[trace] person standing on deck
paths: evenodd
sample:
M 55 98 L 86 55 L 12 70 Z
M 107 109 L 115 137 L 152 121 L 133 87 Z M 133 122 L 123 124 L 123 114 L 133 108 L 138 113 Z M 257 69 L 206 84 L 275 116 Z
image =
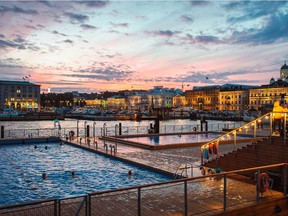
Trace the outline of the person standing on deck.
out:
M 280 105 L 280 101 L 275 101 L 273 108 L 274 121 L 273 122 L 273 128 L 275 131 L 276 127 L 276 123 L 278 126 L 278 130 L 281 136 L 283 135 L 283 119 L 282 112 L 284 112 L 284 108 Z

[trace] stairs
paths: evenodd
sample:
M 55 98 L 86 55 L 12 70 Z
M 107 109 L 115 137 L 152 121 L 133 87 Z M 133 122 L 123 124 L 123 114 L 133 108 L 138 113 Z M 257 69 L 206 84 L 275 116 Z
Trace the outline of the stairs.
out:
M 288 141 L 285 146 L 284 141 L 282 137 L 272 137 L 272 143 L 270 143 L 270 139 L 266 138 L 262 140 L 237 150 L 234 156 L 233 152 L 219 157 L 218 162 L 214 160 L 205 163 L 205 166 L 213 168 L 220 168 L 224 171 L 229 171 L 254 167 L 286 162 L 288 161 Z

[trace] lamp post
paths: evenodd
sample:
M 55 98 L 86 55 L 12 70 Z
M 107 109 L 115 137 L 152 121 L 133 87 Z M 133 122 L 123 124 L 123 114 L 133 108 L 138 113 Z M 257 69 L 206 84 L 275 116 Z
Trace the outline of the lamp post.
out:
M 103 135 L 105 138 L 106 134 L 106 123 L 104 123 L 103 126 Z
M 77 141 L 78 143 L 79 131 L 79 120 L 77 120 L 77 132 L 76 130 L 77 137 Z
M 94 144 L 95 142 L 95 134 L 96 126 L 96 122 L 94 122 L 93 125 L 93 132 Z
M 87 121 L 85 121 L 84 124 L 84 133 L 85 145 L 86 143 L 86 127 Z

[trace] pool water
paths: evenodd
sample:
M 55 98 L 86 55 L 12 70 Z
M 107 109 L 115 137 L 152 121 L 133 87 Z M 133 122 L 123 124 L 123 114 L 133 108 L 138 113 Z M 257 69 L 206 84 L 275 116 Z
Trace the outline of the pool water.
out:
M 58 143 L 52 143 L 48 144 L 38 144 L 36 149 L 35 144 L 7 145 L 0 146 L 0 187 L 1 191 L 0 202 L 0 206 L 40 200 L 51 198 L 60 198 L 84 195 L 90 192 L 114 189 L 165 181 L 174 179 L 172 177 L 147 169 L 117 160 L 66 144 L 62 145 Z M 42 174 L 47 173 L 47 179 L 43 181 Z M 128 176 L 128 170 L 132 170 L 132 176 Z M 72 177 L 72 171 L 76 173 Z
M 190 143 L 205 142 L 209 142 L 209 141 L 218 137 L 223 134 L 217 133 L 204 133 L 202 134 L 189 134 L 167 135 L 163 135 L 157 136 L 159 135 L 151 136 L 122 138 L 120 138 L 120 139 L 129 141 L 152 145 L 160 145 L 179 144 Z M 245 136 L 241 135 L 243 136 L 237 136 L 237 139 L 246 138 L 249 136 Z M 229 139 L 233 140 L 233 135 Z

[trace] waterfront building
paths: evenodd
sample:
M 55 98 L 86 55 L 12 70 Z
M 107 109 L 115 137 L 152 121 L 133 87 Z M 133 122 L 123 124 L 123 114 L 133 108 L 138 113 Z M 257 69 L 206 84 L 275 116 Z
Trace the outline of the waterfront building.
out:
M 150 106 L 148 105 L 150 104 L 149 101 L 151 100 L 151 97 L 145 93 L 141 92 L 143 93 L 137 93 L 133 95 L 129 95 L 127 98 L 127 108 L 130 110 L 138 110 L 143 111 L 148 110 Z M 150 97 L 150 100 L 149 99 Z
M 173 100 L 174 96 L 178 94 L 182 94 L 182 90 L 175 89 L 163 88 L 163 86 L 154 86 L 154 88 L 150 90 L 146 91 L 139 92 L 135 92 L 135 94 L 127 96 L 127 105 L 128 109 L 133 110 L 138 110 L 143 111 L 157 109 L 168 108 L 172 108 L 173 106 Z
M 199 87 L 197 86 L 193 87 L 193 90 L 188 90 L 185 92 L 186 104 L 186 105 L 195 108 L 193 109 L 204 110 L 218 110 L 219 108 L 219 98 L 220 86 L 218 85 L 215 85 L 211 86 L 207 86 Z
M 125 98 L 119 95 L 114 95 L 114 96 L 107 98 L 107 109 L 114 110 L 121 110 L 126 109 L 127 105 L 126 100 Z
M 256 88 L 257 86 L 244 85 L 234 84 L 225 84 L 220 87 L 219 98 L 219 110 L 241 111 L 243 111 L 249 108 L 249 89 Z
M 183 107 L 186 106 L 186 100 L 184 95 L 178 94 L 174 96 L 173 99 L 173 108 Z
M 275 81 L 276 80 L 272 77 L 268 85 L 261 85 L 260 87 L 252 89 L 249 90 L 249 102 L 250 108 L 253 108 L 259 110 L 267 111 L 271 111 L 273 107 L 274 102 L 277 100 L 281 100 L 282 103 L 287 103 L 288 101 L 288 67 L 285 62 L 283 66 L 280 69 L 280 77 L 279 79 Z
M 186 101 L 187 101 L 186 105 L 195 108 L 193 109 L 206 110 L 232 110 L 230 111 L 242 110 L 242 111 L 248 108 L 249 102 L 249 93 L 248 89 L 257 87 L 255 86 L 244 85 L 236 84 L 225 84 L 221 86 L 217 85 L 199 87 L 197 86 L 192 89 L 194 90 L 189 90 L 185 92 Z
M 86 100 L 86 105 L 87 107 L 91 107 L 99 109 L 101 109 L 105 107 L 107 107 L 107 101 L 108 100 L 104 99 L 99 98 L 101 99 L 95 98 L 97 99 L 92 99 Z
M 39 111 L 41 107 L 40 106 L 40 85 L 35 84 L 28 81 L 10 81 L 0 80 L 0 109 L 15 110 L 22 111 L 20 110 L 31 111 Z
M 287 82 L 280 79 L 278 80 L 273 82 L 267 85 L 262 85 L 261 87 L 252 89 L 249 90 L 249 102 L 250 108 L 255 108 L 253 109 L 261 110 L 263 109 L 268 111 L 269 110 L 271 111 L 273 107 L 274 102 L 277 100 L 284 100 L 281 102 L 288 102 L 288 84 Z

